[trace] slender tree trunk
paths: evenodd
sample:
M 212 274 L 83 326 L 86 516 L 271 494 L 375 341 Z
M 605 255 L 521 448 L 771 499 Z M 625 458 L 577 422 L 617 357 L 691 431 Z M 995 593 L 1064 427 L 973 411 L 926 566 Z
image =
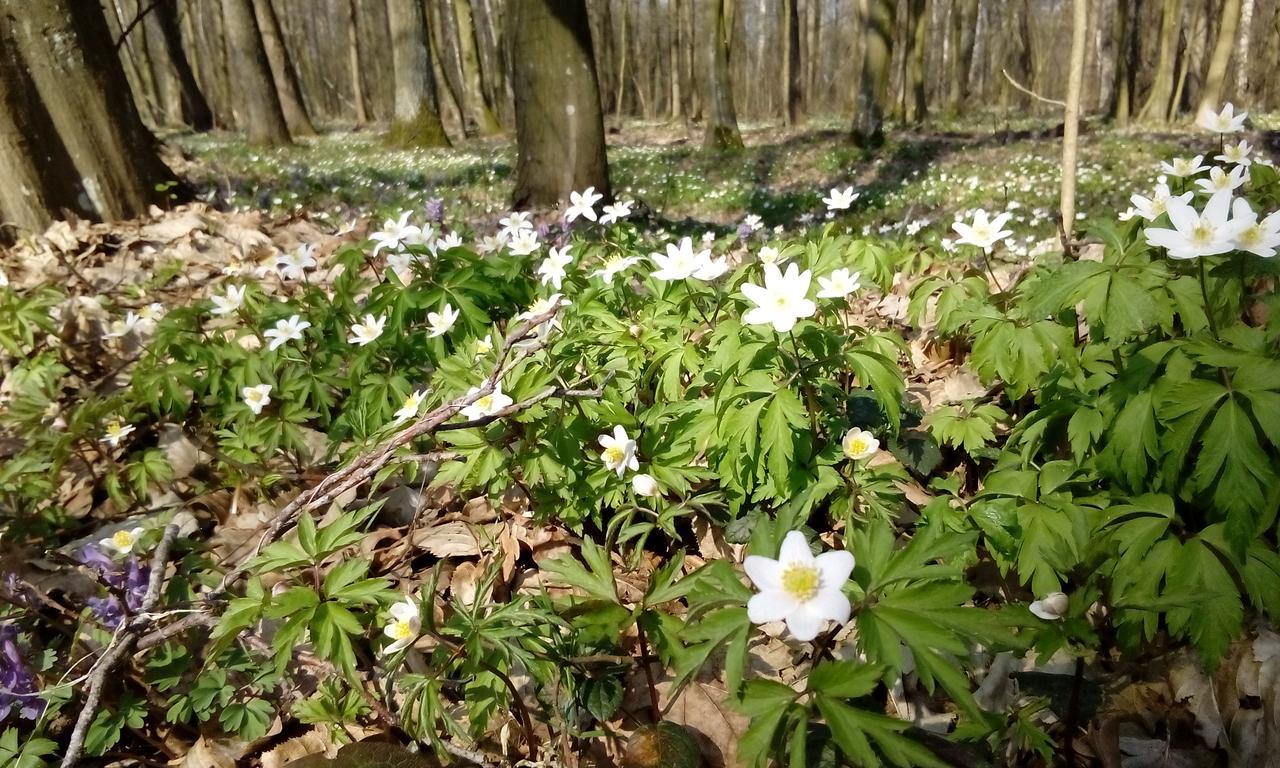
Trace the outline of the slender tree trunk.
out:
M 1216 112 L 1219 108 L 1222 101 L 1227 72 L 1233 50 L 1236 45 L 1236 35 L 1242 12 L 1242 0 L 1224 0 L 1221 11 L 1220 24 L 1210 59 L 1199 104 L 1199 110 L 1211 109 Z
M 490 135 L 500 132 L 501 128 L 483 88 L 478 46 L 470 0 L 453 0 L 453 9 L 456 26 L 458 51 L 462 75 L 463 110 L 466 116 L 466 135 Z
M 362 82 L 359 37 L 359 16 L 356 6 L 357 0 L 347 0 L 347 53 L 349 74 L 352 90 L 352 102 L 355 113 L 356 127 L 362 127 L 370 121 L 369 111 L 366 102 L 366 93 Z
M 628 61 L 628 51 L 629 43 L 628 39 L 630 11 L 628 0 L 623 0 L 623 10 L 620 20 L 621 25 L 619 37 L 618 52 L 619 59 L 617 67 L 617 92 L 614 99 L 616 112 L 620 118 L 625 114 L 626 81 L 629 75 L 627 67 Z
M 273 81 L 288 130 L 293 137 L 314 135 L 316 132 L 304 103 L 297 73 L 287 48 L 276 11 L 271 0 L 252 0 L 262 39 L 262 43 L 268 59 Z
M 422 4 L 417 0 L 387 0 L 388 21 L 392 36 L 392 52 L 395 86 L 393 121 L 388 138 L 389 143 L 399 146 L 449 146 L 449 141 L 440 119 L 439 101 L 431 65 L 430 37 L 427 33 Z
M 158 4 L 153 12 L 180 87 L 183 115 L 186 122 L 196 131 L 207 131 L 213 128 L 213 113 L 196 79 L 184 47 L 176 7 L 176 0 L 165 0 Z
M 252 0 L 222 0 L 228 64 L 234 88 L 240 95 L 237 124 L 245 133 L 251 143 L 266 145 L 290 144 L 291 139 L 253 8 Z
M 1151 90 L 1137 118 L 1142 122 L 1165 122 L 1169 116 L 1175 83 L 1175 59 L 1183 0 L 1164 0 L 1162 7 L 1158 57 Z
M 154 139 L 139 118 L 99 4 L 69 0 L 42 0 L 38 4 L 19 0 L 0 0 L 0 38 L 16 44 L 3 47 L 15 49 L 29 76 L 5 87 L 32 104 L 26 114 L 10 116 L 9 124 L 22 131 L 33 158 L 51 165 L 38 171 L 48 183 L 42 185 L 44 204 L 71 207 L 67 201 L 76 199 L 76 209 L 105 220 L 131 218 L 145 214 L 150 206 L 187 192 L 157 155 Z M 16 138 L 5 141 L 9 148 L 21 147 L 24 142 Z M 56 152 L 55 141 L 61 144 L 64 152 Z M 10 53 L 8 69 L 16 66 Z M 68 175 L 68 158 L 75 171 Z M 28 134 L 33 128 L 44 134 Z
M 906 71 L 904 81 L 904 88 L 906 99 L 906 115 L 909 122 L 916 124 L 922 123 L 927 117 L 927 101 L 925 81 L 925 58 L 928 41 L 928 23 L 929 5 L 928 0 L 910 0 L 908 7 L 911 25 L 907 37 L 909 48 L 905 55 Z
M 1064 239 L 1070 239 L 1075 226 L 1075 200 L 1078 132 L 1088 26 L 1088 0 L 1073 0 L 1073 21 L 1064 123 L 1062 162 L 1061 199 L 1060 203 L 1061 229 Z M 1068 243 L 1064 241 L 1064 251 L 1069 249 Z
M 665 17 L 664 16 L 669 44 L 668 51 L 669 85 L 670 89 L 670 116 L 673 120 L 685 117 L 684 98 L 682 90 L 682 80 L 683 76 L 680 46 L 682 42 L 680 35 L 680 0 L 670 0 Z
M 1141 18 L 1141 4 L 1140 0 L 1131 3 L 1118 0 L 1115 6 L 1112 28 L 1112 37 L 1115 65 L 1113 76 L 1112 98 L 1109 113 L 1117 126 L 1124 127 L 1128 125 L 1131 116 L 1134 81 L 1137 65 L 1137 20 Z
M 131 34 L 140 35 L 140 46 L 146 53 L 146 59 L 151 68 L 151 79 L 155 85 L 157 100 L 166 126 L 181 126 L 186 124 L 184 118 L 181 87 L 176 75 L 176 68 L 170 57 L 159 22 L 156 9 L 151 9 Z M 141 3 L 143 11 L 146 5 Z
M 1254 0 L 1243 0 L 1240 7 L 1239 32 L 1236 47 L 1236 74 L 1234 86 L 1234 98 L 1245 104 L 1250 104 L 1249 81 L 1249 74 L 1253 18 L 1255 4 Z
M 518 156 L 512 205 L 514 209 L 551 206 L 568 197 L 570 192 L 593 187 L 608 200 L 611 196 L 603 124 L 590 30 L 584 0 L 508 0 L 508 32 L 513 42 L 513 84 L 515 96 Z
M 855 145 L 867 147 L 881 145 L 884 139 L 883 125 L 889 94 L 890 69 L 893 57 L 892 49 L 895 25 L 896 3 L 892 0 L 867 0 L 868 4 L 864 28 L 864 53 L 851 132 L 851 139 Z
M 801 95 L 800 26 L 798 8 L 798 0 L 784 0 L 781 14 L 782 36 L 784 50 L 781 57 L 783 74 L 782 81 L 784 100 L 784 120 L 787 125 L 795 125 L 799 118 Z
M 743 144 L 737 121 L 730 72 L 730 55 L 733 14 L 732 0 L 700 0 L 704 3 L 705 22 L 704 26 L 710 38 L 704 48 L 704 62 L 706 89 L 706 128 L 703 147 L 710 149 L 741 148 Z
M 973 62 L 976 39 L 976 29 L 978 20 L 979 0 L 955 0 L 952 20 L 953 36 L 955 43 L 954 65 L 951 75 L 948 102 L 950 111 L 957 113 L 964 111 L 969 95 L 969 77 Z M 1126 0 L 1118 0 L 1122 5 Z

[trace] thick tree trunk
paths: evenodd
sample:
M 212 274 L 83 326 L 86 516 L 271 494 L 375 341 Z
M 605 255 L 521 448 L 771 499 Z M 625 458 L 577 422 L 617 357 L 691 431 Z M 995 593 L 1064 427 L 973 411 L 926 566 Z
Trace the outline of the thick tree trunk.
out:
M 516 209 L 552 206 L 567 198 L 570 192 L 593 187 L 607 199 L 611 197 L 602 114 L 590 32 L 584 0 L 508 0 L 508 32 L 513 45 L 513 85 L 515 97 L 518 157 L 512 207 Z
M 10 116 L 9 123 L 20 129 L 34 152 L 29 156 L 52 164 L 39 172 L 50 181 L 45 185 L 44 206 L 64 206 L 69 199 L 76 199 L 78 209 L 105 220 L 130 218 L 145 214 L 150 205 L 166 203 L 170 195 L 186 194 L 173 174 L 159 159 L 153 138 L 138 116 L 100 6 L 75 0 L 0 0 L 0 22 L 5 40 L 11 40 L 26 69 L 40 103 L 31 105 L 28 115 Z M 15 94 L 34 103 L 31 88 L 20 83 Z M 50 143 L 56 140 L 64 147 L 65 159 Z M 9 140 L 9 146 L 22 146 L 20 141 Z M 67 157 L 75 172 L 68 174 Z M 40 133 L 27 135 L 33 128 Z
M 282 111 L 290 134 L 294 137 L 315 135 L 316 131 L 304 103 L 297 71 L 290 56 L 272 0 L 252 0 L 263 43 Z
M 478 44 L 470 0 L 452 0 L 462 78 L 463 111 L 465 116 L 465 131 L 468 136 L 496 134 L 501 131 L 501 126 L 495 116 L 493 108 L 484 90 Z
M 743 144 L 737 121 L 730 71 L 730 54 L 733 23 L 733 0 L 701 0 L 704 4 L 704 28 L 710 38 L 703 47 L 706 91 L 706 128 L 704 138 L 704 149 L 742 148 Z
M 1115 63 L 1110 107 L 1108 111 L 1117 126 L 1124 127 L 1128 125 L 1131 115 L 1135 75 L 1138 63 L 1138 47 L 1137 22 L 1141 17 L 1141 0 L 1130 3 L 1121 0 L 1116 3 L 1112 27 L 1112 39 Z
M 893 0 L 867 0 L 868 4 L 864 27 L 864 51 L 851 131 L 851 140 L 855 145 L 867 147 L 880 145 L 884 139 L 883 125 L 889 93 L 890 68 L 893 56 L 892 48 L 895 24 L 896 4 Z
M 422 6 L 418 0 L 387 0 L 388 25 L 392 33 L 392 52 L 395 86 L 393 123 L 388 138 L 389 143 L 400 146 L 449 146 L 449 141 L 440 118 L 438 93 L 431 65 L 430 39 L 427 33 Z
M 176 66 L 171 60 L 155 8 L 143 17 L 143 21 L 130 34 L 140 35 L 142 45 L 151 68 L 151 79 L 155 85 L 157 100 L 166 126 L 181 126 L 185 124 L 181 86 L 176 75 Z M 139 2 L 139 12 L 146 10 L 146 3 Z
M 1241 0 L 1224 0 L 1221 10 L 1220 23 L 1207 70 L 1199 103 L 1199 110 L 1211 109 L 1217 112 L 1223 99 L 1223 93 L 1228 68 L 1233 50 L 1236 44 L 1236 35 L 1241 15 Z
M 1164 122 L 1168 119 L 1175 85 L 1175 75 L 1176 51 L 1183 0 L 1164 0 L 1162 7 L 1158 58 L 1150 92 L 1139 113 L 1138 119 L 1142 122 Z
M 141 118 L 145 124 L 153 127 L 162 126 L 165 120 L 158 98 L 149 64 L 146 60 L 144 51 L 140 54 L 137 49 L 140 45 L 140 35 L 136 37 L 132 36 L 124 39 L 118 51 L 123 71 Z M 109 36 L 113 40 L 121 39 L 123 28 L 130 20 L 124 16 L 126 12 L 118 0 L 104 0 L 104 17 L 108 27 Z
M 910 0 L 908 7 L 910 23 L 907 39 L 910 47 L 905 55 L 906 70 L 904 79 L 905 113 L 908 123 L 919 124 L 927 118 L 927 100 L 925 80 L 925 58 L 928 41 L 928 23 L 929 5 L 928 0 Z
M 153 13 L 180 87 L 183 116 L 187 124 L 197 131 L 207 131 L 213 129 L 213 113 L 196 79 L 184 47 L 176 7 L 176 0 L 166 0 L 157 5 Z
M 271 146 L 291 143 L 291 138 L 253 8 L 253 0 L 222 0 L 227 61 L 234 91 L 240 94 L 237 124 L 251 143 Z
M 954 114 L 965 110 L 969 96 L 969 77 L 973 62 L 976 39 L 976 29 L 978 20 L 979 0 L 956 0 L 953 9 L 952 25 L 955 50 L 954 60 L 948 98 L 948 107 Z M 1126 0 L 1118 0 L 1122 5 Z
M 790 126 L 796 124 L 799 118 L 801 95 L 800 40 L 800 19 L 798 11 L 799 0 L 783 0 L 781 14 L 782 38 L 784 49 L 781 57 L 783 74 L 782 81 L 784 100 L 783 111 L 785 123 Z

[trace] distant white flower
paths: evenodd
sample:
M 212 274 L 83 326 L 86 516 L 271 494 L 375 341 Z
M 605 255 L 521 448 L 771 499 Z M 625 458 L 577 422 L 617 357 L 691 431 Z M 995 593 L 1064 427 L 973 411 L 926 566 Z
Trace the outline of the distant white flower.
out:
M 780 259 L 780 252 L 777 248 L 770 246 L 761 246 L 758 256 L 762 264 L 777 264 Z
M 441 238 L 437 239 L 435 243 L 435 250 L 440 251 L 447 251 L 456 248 L 461 248 L 464 244 L 462 237 L 456 232 L 451 232 Z
M 1191 205 L 1170 199 L 1167 212 L 1173 228 L 1149 227 L 1145 229 L 1146 240 L 1149 245 L 1166 248 L 1171 258 L 1188 259 L 1225 253 L 1234 249 L 1236 237 L 1243 225 L 1227 221 L 1231 203 L 1231 192 L 1220 192 L 1212 196 L 1202 211 L 1198 213 Z
M 485 255 L 495 253 L 504 248 L 509 240 L 509 236 L 505 230 L 495 235 L 486 235 L 479 240 L 477 244 L 477 249 L 480 254 Z
M 539 246 L 537 234 L 532 230 L 520 230 L 512 235 L 511 239 L 507 242 L 507 247 L 512 254 L 518 256 L 525 256 L 530 254 L 537 250 Z
M 243 401 L 254 415 L 260 415 L 265 406 L 269 405 L 271 401 L 270 394 L 273 385 L 267 384 L 260 385 L 243 387 L 241 391 Z
M 529 213 L 520 211 L 514 211 L 498 221 L 508 238 L 521 231 L 534 229 Z
M 580 216 L 594 222 L 598 218 L 593 206 L 602 199 L 603 195 L 596 193 L 594 186 L 585 189 L 582 193 L 570 192 L 570 207 L 566 210 L 565 217 L 566 221 L 571 222 L 575 220 Z
M 847 431 L 843 437 L 841 443 L 842 450 L 845 456 L 854 461 L 859 461 L 871 457 L 878 451 L 880 443 L 873 433 L 855 427 Z
M 837 188 L 832 188 L 828 196 L 822 198 L 822 202 L 824 203 L 829 211 L 847 210 L 859 196 L 859 193 L 854 191 L 854 188 L 851 186 L 841 190 Z
M 429 337 L 438 337 L 448 332 L 456 322 L 460 315 L 460 311 L 453 308 L 450 303 L 446 303 L 440 312 L 428 312 L 427 317 L 428 324 L 430 327 Z
M 600 223 L 606 225 L 612 224 L 625 218 L 631 214 L 632 210 L 632 203 L 628 201 L 619 201 L 612 204 L 604 205 L 603 212 L 599 220 Z
M 99 438 L 101 442 L 105 442 L 112 447 L 118 447 L 120 441 L 135 431 L 135 426 L 124 424 L 118 420 L 113 419 L 109 421 L 105 429 L 103 436 Z
M 860 272 L 851 272 L 846 268 L 834 270 L 828 277 L 817 277 L 820 289 L 816 297 L 823 298 L 843 298 L 856 291 L 860 288 Z
M 160 302 L 153 302 L 140 308 L 137 312 L 139 320 L 139 324 L 148 330 L 152 329 L 157 322 L 162 319 L 166 312 L 165 307 Z
M 1235 144 L 1225 144 L 1223 148 L 1223 152 L 1214 158 L 1221 162 L 1247 167 L 1252 164 L 1252 160 L 1249 156 L 1251 152 L 1252 148 L 1248 141 L 1243 139 Z
M 633 491 L 640 496 L 650 497 L 659 495 L 659 488 L 655 479 L 650 475 L 646 473 L 640 473 L 633 476 L 632 481 Z
M 743 218 L 743 225 L 749 230 L 753 232 L 759 229 L 762 223 L 762 218 L 758 215 L 754 214 L 750 214 Z
M 556 290 L 560 290 L 566 271 L 567 266 L 573 262 L 573 256 L 569 253 L 571 246 L 567 245 L 561 248 L 551 247 L 548 256 L 542 261 L 537 269 L 537 274 L 541 276 L 541 284 L 551 283 Z
M 145 532 L 144 528 L 139 526 L 131 529 L 123 529 L 116 531 L 112 535 L 99 540 L 99 546 L 122 555 L 126 555 L 132 553 L 139 540 Z
M 1193 176 L 1207 169 L 1209 167 L 1202 164 L 1204 155 L 1197 155 L 1191 158 L 1176 158 L 1171 161 L 1161 163 L 1161 167 L 1164 172 L 1171 176 L 1178 177 L 1186 177 Z
M 1233 202 L 1232 227 L 1236 232 L 1235 248 L 1266 258 L 1274 257 L 1280 247 L 1280 211 L 1273 212 L 1260 222 L 1245 198 L 1238 198 Z
M 702 234 L 701 239 L 704 244 L 712 244 L 716 240 L 717 236 L 714 231 L 707 231 Z
M 727 266 L 723 261 L 715 262 L 711 259 L 709 250 L 694 251 L 691 238 L 685 236 L 677 243 L 667 243 L 666 254 L 652 253 L 651 258 L 657 268 L 651 275 L 654 279 L 666 281 L 677 281 L 695 277 L 699 279 L 710 279 L 697 274 L 719 276 Z
M 480 419 L 497 413 L 509 406 L 514 402 L 511 398 L 502 392 L 500 383 L 494 385 L 493 391 L 476 399 L 473 403 L 465 407 L 461 411 L 462 416 L 468 420 Z M 481 391 L 481 387 L 473 387 L 467 392 L 468 396 L 474 395 Z
M 590 273 L 594 277 L 599 277 L 607 284 L 611 284 L 614 277 L 637 263 L 641 260 L 641 257 L 632 256 L 626 257 L 615 255 L 606 262 L 602 268 Z
M 389 619 L 384 628 L 384 635 L 393 641 L 382 649 L 382 655 L 389 655 L 394 654 L 408 647 L 416 641 L 421 632 L 421 610 L 415 601 L 406 599 L 391 606 L 389 610 Z
M 1054 621 L 1061 620 L 1065 615 L 1068 609 L 1069 599 L 1067 595 L 1061 592 L 1053 592 L 1038 600 L 1034 601 L 1030 604 L 1029 609 L 1035 616 L 1047 621 Z
M 371 314 L 366 314 L 361 322 L 354 323 L 350 326 L 351 334 L 348 338 L 348 343 L 361 346 L 371 343 L 382 335 L 387 320 L 387 316 L 375 316 Z
M 601 459 L 607 469 L 616 473 L 621 478 L 627 469 L 638 470 L 639 465 L 636 455 L 637 442 L 629 438 L 625 430 L 620 424 L 614 427 L 612 435 L 605 434 L 599 436 L 598 441 L 600 446 L 604 449 L 601 454 Z
M 1228 174 L 1221 167 L 1211 167 L 1209 178 L 1197 179 L 1195 183 L 1202 191 L 1210 194 L 1233 191 L 1245 183 L 1247 170 L 1245 166 L 1235 166 Z
M 5 288 L 9 286 L 10 282 L 6 272 L 2 269 L 0 269 L 0 288 Z
M 986 210 L 977 209 L 974 214 L 973 222 L 969 223 L 957 220 L 953 224 L 953 229 L 960 237 L 956 239 L 957 243 L 973 245 L 989 252 L 994 245 L 1010 236 L 1013 232 L 1003 229 L 1012 215 L 1006 211 L 989 220 Z
M 303 244 L 293 251 L 282 255 L 276 259 L 275 269 L 282 278 L 295 280 L 303 277 L 306 270 L 316 267 L 317 262 L 313 255 L 314 246 Z
M 791 530 L 784 539 L 777 560 L 752 554 L 744 560 L 744 569 L 759 592 L 748 601 L 749 620 L 758 624 L 784 620 L 794 639 L 804 642 L 815 640 L 827 620 L 843 625 L 849 620 L 852 606 L 842 590 L 856 564 L 851 552 L 842 550 L 832 551 L 813 556 L 803 533 Z
M 271 340 L 267 349 L 272 351 L 293 340 L 303 339 L 303 331 L 311 326 L 310 321 L 300 320 L 299 315 L 293 315 L 286 320 L 279 320 L 273 329 L 265 330 L 264 337 Z
M 476 341 L 474 357 L 478 361 L 493 351 L 493 344 L 491 334 L 486 334 L 486 336 Z
M 775 264 L 765 264 L 764 269 L 765 283 L 764 287 L 749 283 L 742 284 L 743 294 L 756 305 L 742 316 L 743 322 L 752 325 L 771 325 L 779 333 L 789 332 L 799 319 L 812 316 L 816 311 L 816 304 L 807 298 L 811 280 L 811 271 L 800 272 L 795 263 L 789 265 L 784 275 Z
M 1149 221 L 1154 221 L 1166 212 L 1170 199 L 1175 199 L 1181 203 L 1189 203 L 1194 193 L 1189 191 L 1174 198 L 1167 184 L 1159 183 L 1156 187 L 1151 197 L 1147 198 L 1136 194 L 1131 197 L 1131 202 L 1138 215 Z
M 1205 107 L 1197 114 L 1196 125 L 1208 131 L 1216 133 L 1230 133 L 1243 131 L 1248 112 L 1235 113 L 1233 104 L 1228 102 L 1222 108 L 1220 112 L 1214 113 L 1211 108 Z
M 411 213 L 410 211 L 403 211 L 398 220 L 389 219 L 384 222 L 382 230 L 369 235 L 376 244 L 372 253 L 376 256 L 382 249 L 390 248 L 397 250 L 406 245 L 414 245 L 423 243 L 423 230 L 419 227 L 407 223 Z
M 426 390 L 416 390 L 405 397 L 401 404 L 401 407 L 395 412 L 392 424 L 397 425 L 415 417 L 427 394 Z
M 119 338 L 127 335 L 136 329 L 140 331 L 145 324 L 140 316 L 135 311 L 128 311 L 124 320 L 115 320 L 111 322 L 106 333 L 102 336 L 105 338 Z
M 211 313 L 217 315 L 225 315 L 238 311 L 243 305 L 247 287 L 231 285 L 227 287 L 225 296 L 214 295 L 210 297 L 215 306 Z

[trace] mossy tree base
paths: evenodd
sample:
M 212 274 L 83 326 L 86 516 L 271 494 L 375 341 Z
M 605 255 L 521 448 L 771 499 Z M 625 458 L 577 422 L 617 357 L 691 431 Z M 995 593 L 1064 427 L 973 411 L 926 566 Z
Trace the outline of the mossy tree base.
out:
M 426 108 L 422 108 L 416 117 L 411 120 L 394 121 L 386 134 L 385 142 L 387 146 L 398 148 L 428 148 L 451 147 L 452 145 L 439 118 Z

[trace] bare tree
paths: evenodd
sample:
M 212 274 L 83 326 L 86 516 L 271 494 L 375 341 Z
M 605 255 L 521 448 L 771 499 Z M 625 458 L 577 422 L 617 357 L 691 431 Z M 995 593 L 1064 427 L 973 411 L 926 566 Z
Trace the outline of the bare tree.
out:
M 730 55 L 732 39 L 734 0 L 702 0 L 704 9 L 704 27 L 709 37 L 704 48 L 704 70 L 706 114 L 706 128 L 704 138 L 704 147 L 710 149 L 741 148 L 743 144 L 737 121 L 730 71 Z
M 250 142 L 265 145 L 288 144 L 291 139 L 260 32 L 251 0 L 222 0 L 222 5 L 228 65 L 234 86 L 233 91 L 240 95 L 237 124 L 245 133 Z
M 430 146 L 447 146 L 449 141 L 440 118 L 438 94 L 431 64 L 430 38 L 427 33 L 422 5 L 418 0 L 386 0 L 389 27 L 392 32 L 392 54 L 395 84 L 394 112 L 389 141 L 395 145 Z
M 316 132 L 304 103 L 297 71 L 290 56 L 275 8 L 271 0 L 253 0 L 253 5 L 276 90 L 289 132 L 293 137 L 314 135 Z
M 1170 111 L 1174 108 L 1173 99 L 1175 84 L 1175 61 L 1179 24 L 1182 13 L 1183 0 L 1163 0 L 1161 11 L 1161 21 L 1159 37 L 1159 50 L 1156 68 L 1153 76 L 1151 89 L 1139 113 L 1139 120 L 1143 122 L 1165 122 L 1169 119 Z
M 461 66 L 463 110 L 466 122 L 465 129 L 468 136 L 479 135 L 489 135 L 499 132 L 501 128 L 482 84 L 482 71 L 478 48 L 478 43 L 470 0 L 453 0 L 453 16 L 455 21 L 456 41 Z
M 1223 94 L 1227 72 L 1233 50 L 1236 45 L 1236 34 L 1241 16 L 1241 0 L 1224 0 L 1221 8 L 1220 21 L 1216 38 L 1209 61 L 1199 104 L 1199 110 L 1212 109 L 1216 112 L 1223 98 Z
M 890 65 L 892 61 L 896 6 L 895 0 L 866 0 L 866 14 L 863 25 L 864 51 L 851 131 L 851 139 L 857 146 L 877 146 L 884 141 L 883 125 L 889 93 Z
M 508 0 L 508 31 L 513 47 L 513 75 L 518 153 L 513 209 L 551 206 L 567 198 L 571 191 L 593 187 L 607 199 L 611 196 L 599 91 L 590 30 L 584 0 Z

